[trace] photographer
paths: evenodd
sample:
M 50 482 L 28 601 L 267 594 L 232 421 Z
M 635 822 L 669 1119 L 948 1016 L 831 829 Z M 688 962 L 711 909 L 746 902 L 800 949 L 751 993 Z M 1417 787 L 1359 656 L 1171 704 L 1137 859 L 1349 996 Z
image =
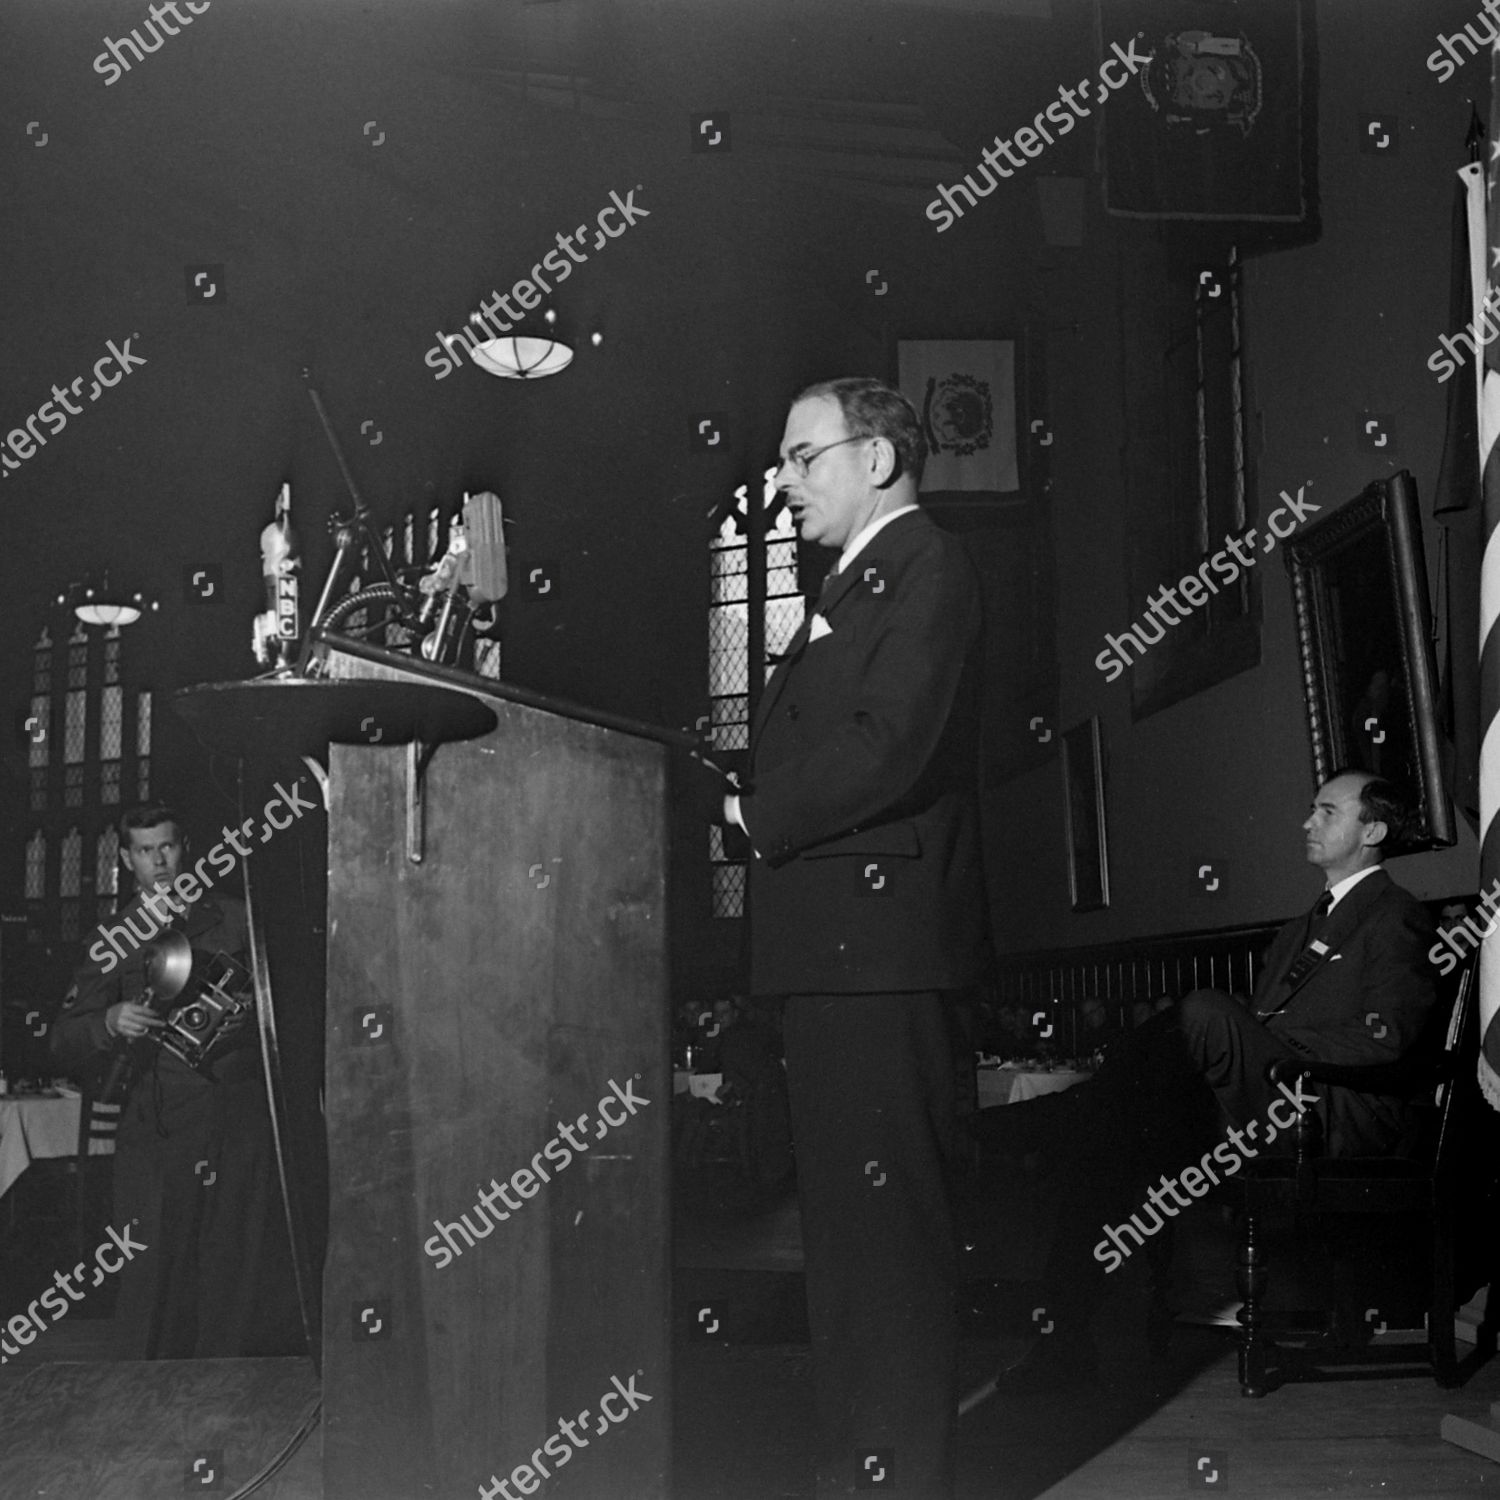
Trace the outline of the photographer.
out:
M 278 1195 L 269 1113 L 254 1025 L 243 1025 L 219 1053 L 196 1069 L 160 1044 L 164 1015 L 143 1002 L 151 940 L 167 929 L 183 934 L 193 949 L 194 974 L 218 954 L 244 963 L 249 945 L 244 903 L 236 897 L 205 893 L 191 876 L 180 877 L 187 849 L 179 818 L 170 807 L 156 803 L 132 809 L 120 818 L 121 862 L 137 881 L 138 895 L 117 914 L 124 924 L 102 927 L 51 1031 L 50 1045 L 56 1064 L 98 1088 L 113 1074 L 122 1107 L 114 1159 L 114 1224 L 129 1224 L 147 1249 L 122 1271 L 114 1319 L 121 1358 L 206 1358 L 301 1349 L 284 1221 Z

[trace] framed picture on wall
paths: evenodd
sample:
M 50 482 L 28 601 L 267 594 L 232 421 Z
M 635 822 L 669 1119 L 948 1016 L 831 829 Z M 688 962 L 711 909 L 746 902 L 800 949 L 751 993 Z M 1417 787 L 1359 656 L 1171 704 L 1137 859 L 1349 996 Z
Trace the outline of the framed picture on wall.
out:
M 1340 766 L 1354 767 L 1405 784 L 1419 801 L 1418 824 L 1405 852 L 1454 844 L 1454 818 L 1443 777 L 1430 606 L 1415 483 L 1407 471 L 1369 484 L 1360 495 L 1304 529 L 1285 543 L 1285 560 L 1291 581 L 1315 786 L 1324 783 Z
M 1109 904 L 1109 887 L 1101 725 L 1097 715 L 1067 731 L 1062 738 L 1065 826 L 1072 911 L 1083 912 L 1105 909 Z

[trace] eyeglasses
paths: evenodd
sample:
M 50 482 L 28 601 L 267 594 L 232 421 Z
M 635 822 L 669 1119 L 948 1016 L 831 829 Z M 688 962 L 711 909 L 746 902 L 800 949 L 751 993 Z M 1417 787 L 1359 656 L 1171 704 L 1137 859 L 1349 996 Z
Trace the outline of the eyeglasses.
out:
M 856 436 L 837 441 L 812 450 L 795 450 L 786 454 L 781 467 L 791 466 L 800 477 L 806 478 L 814 461 L 823 454 L 837 447 L 870 440 L 867 436 Z

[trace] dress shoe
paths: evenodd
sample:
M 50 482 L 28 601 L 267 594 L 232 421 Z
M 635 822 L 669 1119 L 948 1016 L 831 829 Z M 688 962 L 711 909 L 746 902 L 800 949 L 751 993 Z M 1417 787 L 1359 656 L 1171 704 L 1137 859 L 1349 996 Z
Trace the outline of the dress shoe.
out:
M 1069 1334 L 1056 1333 L 1041 1337 L 1017 1360 L 997 1373 L 995 1385 L 996 1393 L 1007 1397 L 1055 1393 L 1075 1389 L 1098 1381 L 1098 1357 L 1092 1341 L 1086 1332 Z

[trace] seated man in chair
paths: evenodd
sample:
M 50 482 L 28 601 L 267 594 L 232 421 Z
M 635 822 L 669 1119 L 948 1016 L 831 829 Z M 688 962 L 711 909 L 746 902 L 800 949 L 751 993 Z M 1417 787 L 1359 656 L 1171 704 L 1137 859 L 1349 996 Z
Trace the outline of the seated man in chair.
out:
M 1105 1286 L 1105 1276 L 1193 1201 L 1258 1154 L 1291 1152 L 1298 1104 L 1319 1112 L 1327 1155 L 1408 1155 L 1416 1144 L 1413 1112 L 1402 1100 L 1331 1087 L 1299 1101 L 1266 1079 L 1270 1064 L 1281 1057 L 1354 1064 L 1396 1061 L 1421 1038 L 1434 1003 L 1433 925 L 1424 907 L 1380 868 L 1387 851 L 1401 849 L 1412 815 L 1411 802 L 1396 785 L 1362 771 L 1342 771 L 1320 788 L 1305 824 L 1307 860 L 1322 871 L 1326 887 L 1311 911 L 1287 923 L 1271 941 L 1252 998 L 1199 989 L 1131 1033 L 1108 1056 L 1094 1079 L 1062 1094 L 984 1112 L 978 1127 L 983 1140 L 1013 1152 L 1037 1151 L 1062 1178 L 1058 1222 L 1044 1282 L 1054 1331 L 998 1379 L 1002 1392 L 1053 1389 L 1090 1377 L 1095 1362 L 1087 1322 Z

